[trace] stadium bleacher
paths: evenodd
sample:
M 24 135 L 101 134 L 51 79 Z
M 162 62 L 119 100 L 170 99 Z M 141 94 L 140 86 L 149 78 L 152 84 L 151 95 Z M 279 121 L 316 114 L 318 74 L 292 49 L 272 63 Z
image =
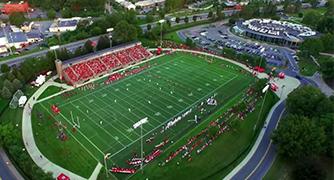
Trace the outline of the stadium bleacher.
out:
M 112 51 L 104 54 L 98 57 L 95 57 L 69 66 L 63 69 L 64 76 L 66 80 L 72 84 L 76 84 L 100 75 L 104 73 L 114 69 L 123 67 L 143 60 L 152 56 L 152 54 L 139 44 L 134 45 L 130 46 L 117 50 Z

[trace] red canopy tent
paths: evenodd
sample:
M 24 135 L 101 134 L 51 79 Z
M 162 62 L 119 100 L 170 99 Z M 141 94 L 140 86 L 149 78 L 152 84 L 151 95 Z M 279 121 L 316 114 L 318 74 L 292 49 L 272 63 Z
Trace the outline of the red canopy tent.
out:
M 57 178 L 57 180 L 70 180 L 70 178 L 64 174 L 62 172 Z
M 262 73 L 266 70 L 265 69 L 259 66 L 256 66 L 252 69 L 258 72 Z
M 278 75 L 278 76 L 280 79 L 284 79 L 285 77 L 285 73 L 284 72 L 280 72 Z
M 275 92 L 276 91 L 278 90 L 278 86 L 274 83 L 271 83 L 270 86 L 271 90 Z
M 163 48 L 159 47 L 158 46 L 156 54 L 159 55 L 162 53 L 162 49 Z

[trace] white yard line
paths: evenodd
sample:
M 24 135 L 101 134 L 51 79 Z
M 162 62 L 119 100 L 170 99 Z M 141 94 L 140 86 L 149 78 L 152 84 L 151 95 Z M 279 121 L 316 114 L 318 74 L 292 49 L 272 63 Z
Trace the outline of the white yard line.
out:
M 85 113 L 78 108 L 78 109 L 83 115 L 84 113 L 86 117 L 88 117 L 88 119 L 100 128 L 106 133 L 113 138 L 123 146 L 125 146 L 122 142 L 118 141 L 114 136 L 107 131 L 98 123 L 97 123 L 85 114 Z M 132 141 L 134 141 L 126 135 L 121 132 L 118 128 L 114 127 L 114 129 L 120 133 L 129 140 Z M 91 110 L 91 112 L 99 117 L 104 120 L 103 122 L 107 121 L 99 115 L 100 114 L 94 112 L 94 111 Z M 83 102 L 82 104 L 80 100 L 79 103 L 80 103 L 88 108 L 90 107 L 86 106 Z
M 98 158 L 97 160 L 96 158 L 92 153 L 92 152 L 87 149 L 73 134 L 66 128 L 65 129 L 71 136 L 72 137 L 87 151 L 93 158 L 99 162 Z M 44 105 L 40 105 L 53 117 L 55 116 L 50 112 L 49 111 Z

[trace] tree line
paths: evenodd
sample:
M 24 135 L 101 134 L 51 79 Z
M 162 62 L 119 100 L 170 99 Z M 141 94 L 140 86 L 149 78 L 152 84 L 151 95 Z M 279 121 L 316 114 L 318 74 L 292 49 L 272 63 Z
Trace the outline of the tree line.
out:
M 274 131 L 272 138 L 278 149 L 278 154 L 282 156 L 285 160 L 293 163 L 293 169 L 292 173 L 294 179 L 320 179 L 325 179 L 326 174 L 319 164 L 321 164 L 321 158 L 324 157 L 328 158 L 333 162 L 334 152 L 334 127 L 333 129 L 334 121 L 334 95 L 328 98 L 317 88 L 310 86 L 304 86 L 295 90 L 289 94 L 286 103 L 286 108 L 288 112 L 287 116 L 280 121 L 277 130 Z

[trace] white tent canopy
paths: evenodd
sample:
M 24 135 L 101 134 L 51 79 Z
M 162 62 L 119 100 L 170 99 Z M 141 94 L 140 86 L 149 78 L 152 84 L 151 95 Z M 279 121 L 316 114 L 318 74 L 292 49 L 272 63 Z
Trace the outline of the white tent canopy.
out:
M 35 86 L 39 87 L 40 86 L 46 81 L 46 76 L 44 75 L 39 75 L 35 81 Z
M 19 107 L 23 107 L 27 100 L 27 97 L 26 96 L 22 96 L 19 98 L 18 105 L 19 103 Z

